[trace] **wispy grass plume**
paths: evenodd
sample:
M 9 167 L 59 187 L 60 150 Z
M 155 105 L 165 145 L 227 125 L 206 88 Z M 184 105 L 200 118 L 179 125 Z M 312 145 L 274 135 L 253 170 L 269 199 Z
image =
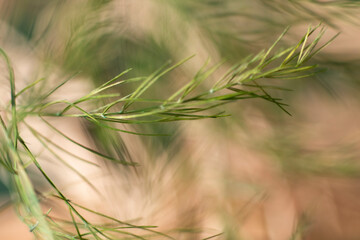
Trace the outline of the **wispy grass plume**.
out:
M 168 63 L 146 77 L 125 78 L 130 69 L 126 70 L 107 82 L 94 89 L 87 94 L 71 102 L 65 99 L 50 100 L 51 95 L 72 80 L 72 76 L 55 86 L 50 86 L 49 90 L 33 96 L 33 101 L 18 101 L 25 96 L 31 100 L 31 93 L 38 83 L 48 81 L 43 78 L 37 80 L 16 93 L 15 78 L 8 56 L 0 48 L 0 52 L 8 66 L 11 100 L 6 110 L 8 122 L 1 118 L 2 138 L 0 152 L 0 164 L 8 173 L 12 181 L 12 191 L 19 215 L 38 239 L 119 239 L 119 236 L 134 239 L 146 239 L 157 236 L 161 239 L 174 239 L 167 234 L 155 230 L 155 226 L 139 226 L 121 221 L 73 202 L 65 195 L 44 170 L 31 148 L 23 139 L 19 126 L 27 128 L 50 153 L 56 159 L 76 174 L 92 187 L 91 179 L 88 179 L 58 155 L 53 149 L 59 150 L 83 162 L 93 163 L 65 149 L 41 134 L 41 131 L 32 126 L 26 121 L 28 117 L 36 117 L 39 121 L 43 122 L 56 134 L 60 136 L 65 140 L 103 159 L 109 160 L 119 164 L 136 167 L 136 163 L 106 155 L 99 150 L 88 147 L 73 139 L 60 130 L 49 121 L 53 118 L 79 118 L 84 119 L 99 127 L 131 134 L 147 135 L 142 132 L 133 132 L 119 128 L 115 123 L 130 124 L 139 124 L 216 118 L 228 116 L 220 106 L 226 104 L 252 98 L 259 98 L 273 103 L 288 113 L 286 106 L 281 99 L 274 98 L 267 92 L 271 85 L 262 86 L 257 81 L 261 79 L 268 81 L 275 79 L 290 79 L 303 78 L 317 73 L 317 65 L 308 65 L 309 60 L 320 50 L 334 39 L 318 47 L 319 42 L 325 30 L 319 26 L 309 29 L 299 42 L 285 49 L 277 49 L 277 45 L 287 31 L 283 32 L 273 45 L 257 54 L 246 58 L 230 68 L 220 79 L 211 83 L 212 87 L 206 89 L 204 82 L 210 81 L 210 77 L 223 63 L 210 67 L 205 64 L 194 77 L 176 91 L 169 93 L 167 98 L 161 99 L 144 97 L 145 93 L 149 92 L 161 78 L 166 78 L 168 73 L 189 61 L 190 57 L 172 65 Z M 36 167 L 52 189 L 49 194 L 44 196 L 49 198 L 54 197 L 63 201 L 67 207 L 70 219 L 58 219 L 47 213 L 43 213 L 40 204 L 40 197 L 35 193 L 35 189 L 28 176 L 27 169 L 30 165 Z M 80 213 L 80 209 L 111 221 L 111 224 L 96 224 L 89 221 Z M 132 83 L 137 85 L 131 93 L 124 96 L 110 91 L 116 87 Z M 68 231 L 67 225 L 73 226 L 73 231 Z M 23 155 L 30 160 L 30 164 L 23 159 Z M 135 233 L 132 229 L 141 230 Z M 317 34 L 311 41 L 312 35 Z

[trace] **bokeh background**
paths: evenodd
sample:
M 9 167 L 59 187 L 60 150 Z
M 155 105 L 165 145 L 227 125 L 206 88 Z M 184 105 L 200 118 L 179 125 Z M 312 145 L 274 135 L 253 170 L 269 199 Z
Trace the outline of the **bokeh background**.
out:
M 0 0 L 0 46 L 9 54 L 15 69 L 17 85 L 22 86 L 40 77 L 48 77 L 55 84 L 68 75 L 78 73 L 76 80 L 58 94 L 69 99 L 105 82 L 126 69 L 133 68 L 128 74 L 133 77 L 149 75 L 169 60 L 175 62 L 195 54 L 195 57 L 165 77 L 147 94 L 157 98 L 164 98 L 191 79 L 208 59 L 212 65 L 225 60 L 222 71 L 248 56 L 271 46 L 286 27 L 291 26 L 287 35 L 280 43 L 280 48 L 296 43 L 310 25 L 322 24 L 327 27 L 323 43 L 340 31 L 339 37 L 311 60 L 324 70 L 314 76 L 302 79 L 276 81 L 267 79 L 262 80 L 261 84 L 273 84 L 293 91 L 270 90 L 271 95 L 284 99 L 292 116 L 286 114 L 274 104 L 260 100 L 245 100 L 222 107 L 231 117 L 184 122 L 123 126 L 130 130 L 166 134 L 170 136 L 141 136 L 113 133 L 70 119 L 58 121 L 57 126 L 77 140 L 114 156 L 121 157 L 140 163 L 141 167 L 135 170 L 100 161 L 101 169 L 95 169 L 66 159 L 98 188 L 99 192 L 94 191 L 77 175 L 67 170 L 66 166 L 56 165 L 39 143 L 32 143 L 47 170 L 57 183 L 72 199 L 122 220 L 139 224 L 156 225 L 161 230 L 170 232 L 175 239 L 205 239 L 211 236 L 215 239 L 274 240 L 360 239 L 360 107 L 360 5 L 359 1 L 253 0 L 55 0 L 12 1 Z M 0 239 L 32 239 L 32 234 L 18 218 L 9 202 L 10 196 L 4 172 L 0 186 L 3 207 L 0 213 Z M 88 159 L 95 158 L 58 138 L 39 123 L 44 135 Z M 51 207 L 55 216 L 65 216 L 60 203 L 44 201 L 45 209 Z M 31 174 L 35 187 L 44 191 L 49 188 L 35 171 Z M 2 75 L 1 88 L 2 102 L 6 102 L 9 88 Z M 132 90 L 119 87 L 115 90 L 124 94 Z M 7 71 L 1 66 L 1 75 Z M 213 79 L 221 75 L 214 73 Z

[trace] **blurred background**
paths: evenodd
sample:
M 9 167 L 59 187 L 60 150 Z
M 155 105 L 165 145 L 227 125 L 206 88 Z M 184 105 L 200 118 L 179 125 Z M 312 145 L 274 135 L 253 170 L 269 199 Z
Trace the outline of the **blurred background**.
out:
M 102 166 L 95 169 L 66 158 L 69 163 L 98 188 L 98 193 L 64 165 L 56 165 L 40 144 L 28 138 L 49 173 L 70 198 L 122 220 L 138 224 L 155 225 L 161 230 L 169 232 L 176 239 L 213 239 L 275 240 L 360 239 L 360 129 L 360 25 L 360 2 L 353 0 L 331 1 L 281 0 L 84 0 L 12 1 L 0 0 L 0 45 L 9 55 L 14 66 L 18 89 L 41 77 L 49 78 L 49 83 L 59 83 L 68 75 L 78 73 L 75 81 L 59 95 L 68 99 L 83 94 L 129 68 L 133 69 L 127 76 L 132 77 L 149 75 L 169 60 L 175 62 L 195 54 L 195 57 L 159 81 L 149 94 L 153 97 L 164 99 L 194 76 L 208 59 L 212 65 L 225 60 L 223 71 L 250 55 L 270 47 L 287 26 L 292 27 L 279 44 L 281 48 L 297 43 L 306 32 L 309 25 L 315 26 L 322 22 L 327 28 L 323 43 L 339 32 L 339 37 L 310 61 L 325 70 L 314 76 L 303 79 L 279 80 L 264 79 L 259 83 L 277 85 L 292 91 L 269 90 L 273 96 L 284 99 L 292 116 L 286 114 L 274 104 L 261 100 L 245 100 L 220 107 L 232 116 L 226 118 L 170 123 L 158 123 L 124 126 L 128 130 L 165 134 L 170 136 L 138 136 L 101 130 L 84 122 L 67 119 L 57 120 L 56 125 L 78 141 L 112 155 L 140 163 L 141 167 L 136 169 L 118 166 L 95 158 L 58 139 L 39 123 L 33 122 L 42 133 L 68 149 Z M 0 198 L 4 204 L 0 214 L 0 239 L 32 239 L 32 235 L 16 215 L 8 201 L 10 197 L 5 175 L 1 171 Z M 37 191 L 49 189 L 38 173 L 29 171 Z M 42 203 L 45 209 L 52 208 L 55 216 L 65 216 L 61 206 L 47 200 Z M 1 76 L 1 101 L 6 103 L 9 88 L 5 76 Z M 131 90 L 119 87 L 115 90 L 124 95 Z M 211 77 L 215 79 L 221 75 L 216 73 Z M 1 66 L 2 75 L 6 70 Z

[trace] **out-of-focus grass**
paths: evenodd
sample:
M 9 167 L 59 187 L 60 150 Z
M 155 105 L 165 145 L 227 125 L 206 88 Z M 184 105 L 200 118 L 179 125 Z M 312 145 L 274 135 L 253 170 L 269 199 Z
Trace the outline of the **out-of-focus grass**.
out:
M 109 158 L 140 162 L 141 168 L 125 168 L 109 162 L 101 163 L 112 180 L 106 182 L 110 187 L 107 193 L 113 200 L 109 206 L 102 205 L 103 210 L 122 218 L 143 217 L 152 224 L 176 229 L 175 239 L 199 239 L 225 232 L 212 239 L 292 239 L 337 239 L 358 238 L 360 234 L 352 225 L 358 222 L 356 198 L 358 183 L 359 133 L 357 104 L 359 63 L 355 58 L 343 60 L 342 53 L 329 54 L 325 51 L 314 57 L 310 63 L 319 63 L 328 70 L 306 79 L 276 82 L 276 87 L 284 87 L 297 91 L 283 91 L 273 87 L 265 88 L 275 98 L 284 99 L 291 106 L 286 108 L 294 117 L 289 117 L 273 103 L 247 99 L 239 105 L 221 106 L 225 110 L 234 116 L 224 120 L 194 122 L 185 124 L 155 123 L 141 127 L 124 127 L 120 122 L 116 127 L 123 130 L 156 133 L 177 132 L 171 136 L 146 137 L 140 138 L 104 131 L 93 125 L 85 124 L 83 129 L 99 151 L 106 153 Z M 211 58 L 211 64 L 227 60 L 199 89 L 208 95 L 212 82 L 247 55 L 269 46 L 288 25 L 294 26 L 287 37 L 278 44 L 284 49 L 295 42 L 310 23 L 317 24 L 321 21 L 338 31 L 357 25 L 359 5 L 356 1 L 238 1 L 230 0 L 174 1 L 123 1 L 0 1 L 0 19 L 16 31 L 40 61 L 46 72 L 56 69 L 71 75 L 77 72 L 97 87 L 126 69 L 132 68 L 127 77 L 149 76 L 169 60 L 176 62 L 196 53 L 191 64 L 186 64 L 166 75 L 166 81 L 161 79 L 147 92 L 143 93 L 144 98 L 167 99 L 198 71 L 207 59 Z M 111 93 L 124 96 L 134 91 L 140 94 L 145 87 L 130 83 L 127 87 L 115 87 Z M 3 33 L 2 44 L 10 47 L 15 38 Z M 69 225 L 83 227 L 81 220 L 75 217 Z M 99 112 L 83 113 L 96 121 Z M 122 100 L 132 104 L 136 94 Z M 267 86 L 269 79 L 263 79 L 258 84 Z M 146 109 L 151 101 L 140 105 L 141 109 Z M 13 59 L 14 66 L 22 57 Z M 262 90 L 255 85 L 247 88 Z M 204 234 L 195 231 L 205 229 Z

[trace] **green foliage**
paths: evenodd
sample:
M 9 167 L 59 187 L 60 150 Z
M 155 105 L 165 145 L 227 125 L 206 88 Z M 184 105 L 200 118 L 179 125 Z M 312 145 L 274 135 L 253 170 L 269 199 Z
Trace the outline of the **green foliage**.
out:
M 37 239 L 175 239 L 178 233 L 196 234 L 197 229 L 191 225 L 186 229 L 175 229 L 164 233 L 151 223 L 137 225 L 111 217 L 75 202 L 67 196 L 44 169 L 38 156 L 34 152 L 30 143 L 23 139 L 24 131 L 28 131 L 38 141 L 54 160 L 73 172 L 96 192 L 95 180 L 85 174 L 66 160 L 66 155 L 100 169 L 101 164 L 94 163 L 47 137 L 30 121 L 35 119 L 48 127 L 55 135 L 72 144 L 117 167 L 123 167 L 125 173 L 141 168 L 141 164 L 132 160 L 119 133 L 146 136 L 157 140 L 166 138 L 174 131 L 165 128 L 182 121 L 229 117 L 228 105 L 247 99 L 259 99 L 272 104 L 288 114 L 292 112 L 283 101 L 282 93 L 297 79 L 318 77 L 334 96 L 341 81 L 349 84 L 351 78 L 357 83 L 359 64 L 355 61 L 344 62 L 318 53 L 331 42 L 337 35 L 323 43 L 324 27 L 310 27 L 302 38 L 286 29 L 272 46 L 268 40 L 289 25 L 296 27 L 321 22 L 335 29 L 345 21 L 357 25 L 358 1 L 264 0 L 237 1 L 233 0 L 153 0 L 150 12 L 156 20 L 152 23 L 145 15 L 146 26 L 133 27 L 131 20 L 114 17 L 107 7 L 117 1 L 77 1 L 74 6 L 65 1 L 39 1 L 25 2 L 18 0 L 14 6 L 13 17 L 0 9 L 0 18 L 19 32 L 39 55 L 44 64 L 55 65 L 69 76 L 64 79 L 59 78 L 55 83 L 46 77 L 38 78 L 20 90 L 15 88 L 15 78 L 10 60 L 4 50 L 0 49 L 8 71 L 1 74 L 8 77 L 10 103 L 1 110 L 0 165 L 10 182 L 9 186 L 13 202 L 20 217 L 28 226 Z M 309 152 L 291 138 L 293 133 L 278 131 L 272 138 L 257 142 L 259 149 L 278 162 L 284 175 L 303 174 L 321 176 L 359 176 L 358 170 L 351 163 L 357 156 L 343 154 L 339 159 L 346 158 L 344 162 L 329 162 L 329 155 L 339 153 L 333 149 L 328 154 Z M 68 119 L 79 120 L 87 126 L 96 147 L 89 147 L 68 135 L 51 122 L 55 119 Z M 197 41 L 216 54 L 207 54 L 219 64 L 211 65 L 209 60 L 191 77 L 182 69 L 193 64 L 194 58 L 179 59 L 193 53 L 189 39 Z M 54 99 L 55 94 L 67 86 L 79 75 L 91 79 L 97 87 L 73 101 L 65 98 Z M 224 233 L 210 235 L 204 239 L 238 239 L 237 223 L 230 216 L 224 224 Z M 67 209 L 67 219 L 53 217 L 50 210 L 41 209 L 42 201 L 61 202 Z M 30 175 L 35 168 L 51 189 L 47 192 L 40 192 Z M 292 239 L 299 239 L 307 225 L 300 220 Z M 331 70 L 324 73 L 317 65 L 330 66 Z M 88 219 L 88 215 L 98 216 L 100 223 Z M 284 121 L 279 121 L 277 117 L 277 128 L 283 129 Z M 243 105 L 253 106 L 251 101 L 241 101 Z M 306 86 L 313 87 L 315 81 L 307 81 Z M 262 47 L 271 45 L 268 49 L 258 52 Z M 224 57 L 228 60 L 222 62 L 218 59 Z M 12 59 L 15 67 L 18 59 Z M 341 71 L 343 75 L 336 77 Z M 114 78 L 104 81 L 117 74 Z
M 104 159 L 112 161 L 117 164 L 131 165 L 136 167 L 136 163 L 126 161 L 126 159 L 117 159 L 85 146 L 69 137 L 50 123 L 47 119 L 68 117 L 85 119 L 100 128 L 134 134 L 147 135 L 143 133 L 136 133 L 124 130 L 113 125 L 113 123 L 134 124 L 140 124 L 189 120 L 198 120 L 206 118 L 215 118 L 227 116 L 221 109 L 222 105 L 244 99 L 257 98 L 272 102 L 285 111 L 285 104 L 279 99 L 273 98 L 266 90 L 269 86 L 261 86 L 256 81 L 262 79 L 290 79 L 307 77 L 316 73 L 317 65 L 306 65 L 309 60 L 333 39 L 321 46 L 317 46 L 324 32 L 323 27 L 313 39 L 309 40 L 319 27 L 315 27 L 308 30 L 298 43 L 285 49 L 276 50 L 276 46 L 286 32 L 281 35 L 270 48 L 255 55 L 247 57 L 232 67 L 219 79 L 213 83 L 211 88 L 204 91 L 200 86 L 222 65 L 220 64 L 208 68 L 206 63 L 191 80 L 175 92 L 169 93 L 167 99 L 153 99 L 143 98 L 144 93 L 150 90 L 159 79 L 164 77 L 171 71 L 190 60 L 189 58 L 172 65 L 167 64 L 162 67 L 147 77 L 126 78 L 127 70 L 74 101 L 70 102 L 66 100 L 49 100 L 50 96 L 73 78 L 68 78 L 59 84 L 39 94 L 35 89 L 39 83 L 46 83 L 47 79 L 39 79 L 17 92 L 15 88 L 15 79 L 10 61 L 4 51 L 0 51 L 8 66 L 11 100 L 9 106 L 4 110 L 9 120 L 7 123 L 1 117 L 1 126 L 3 134 L 1 144 L 1 165 L 8 173 L 12 183 L 12 192 L 20 216 L 38 239 L 119 239 L 115 236 L 125 236 L 137 239 L 147 239 L 155 234 L 163 238 L 175 239 L 168 235 L 154 230 L 155 226 L 138 226 L 118 220 L 82 206 L 73 202 L 64 195 L 44 170 L 26 142 L 22 138 L 22 133 L 18 130 L 20 125 L 28 128 L 34 136 L 55 158 L 81 177 L 87 183 L 92 186 L 91 180 L 82 175 L 80 171 L 64 161 L 53 149 L 58 149 L 84 162 L 88 161 L 65 149 L 44 136 L 27 122 L 27 117 L 36 117 L 48 125 L 53 131 L 72 143 Z M 67 205 L 72 221 L 52 218 L 49 213 L 43 213 L 39 203 L 41 197 L 53 197 L 61 200 Z M 51 192 L 42 196 L 35 193 L 35 189 L 28 176 L 27 170 L 28 166 L 35 166 L 44 178 L 52 188 Z M 112 223 L 103 225 L 91 223 L 80 213 L 79 209 L 99 216 L 110 221 Z M 131 93 L 124 96 L 109 92 L 114 87 L 131 83 L 138 85 Z M 130 229 L 138 229 L 148 234 L 135 234 Z M 74 232 L 67 230 L 68 225 L 75 227 Z

